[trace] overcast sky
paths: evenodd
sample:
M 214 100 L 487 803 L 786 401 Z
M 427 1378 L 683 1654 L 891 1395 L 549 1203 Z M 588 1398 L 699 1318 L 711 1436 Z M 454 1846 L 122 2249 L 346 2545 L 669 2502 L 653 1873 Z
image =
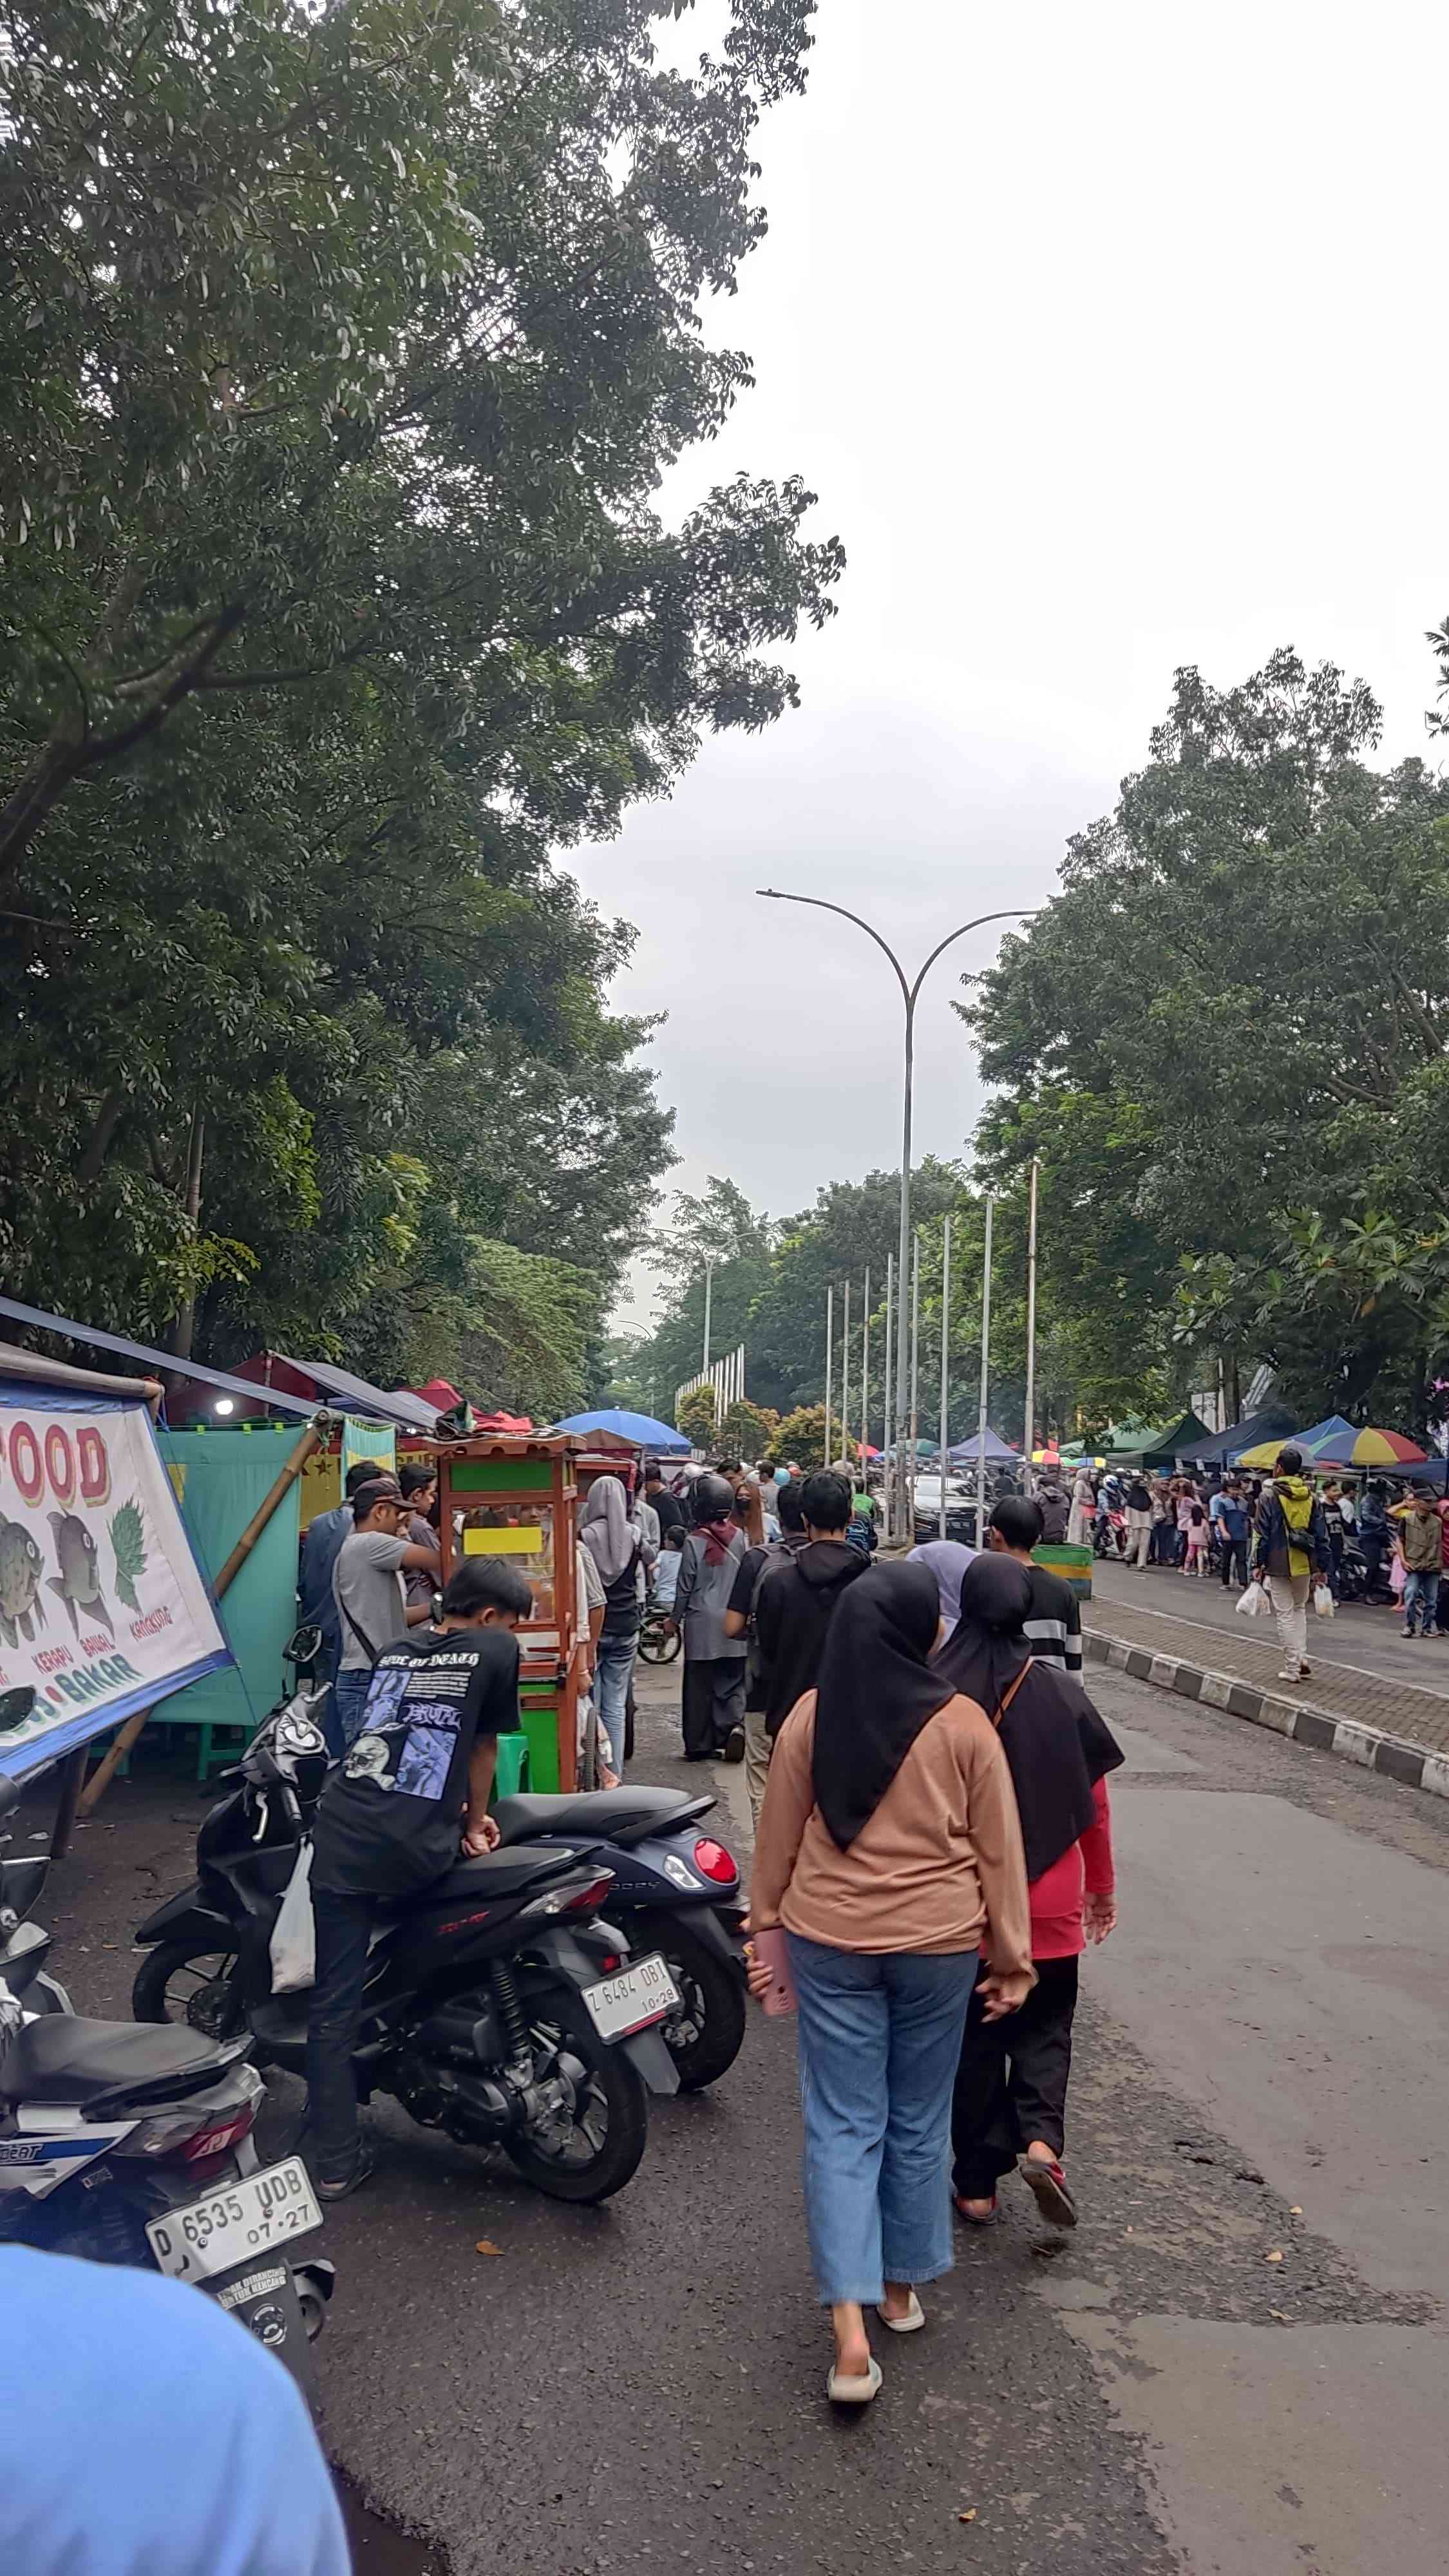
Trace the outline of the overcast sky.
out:
M 654 1044 L 662 1098 L 677 1111 L 678 1185 L 721 1171 L 776 1216 L 807 1206 L 820 1184 L 899 1160 L 901 1006 L 885 961 L 851 925 L 755 899 L 760 884 L 824 895 L 868 914 L 913 968 L 956 921 L 1049 894 L 1066 834 L 1109 807 L 1186 661 L 1229 685 L 1283 642 L 1368 679 L 1385 706 L 1385 757 L 1421 749 L 1434 672 L 1422 633 L 1449 609 L 1449 562 L 1437 537 L 1444 482 L 1442 114 L 1449 45 L 1444 9 L 1420 1 L 1226 0 L 1208 15 L 1129 0 L 1004 12 L 963 0 L 823 0 L 807 93 L 772 113 L 758 141 L 770 234 L 710 329 L 753 353 L 758 381 L 719 443 L 690 457 L 664 496 L 671 509 L 736 470 L 804 473 L 849 555 L 835 620 L 794 649 L 804 705 L 764 735 L 711 741 L 669 803 L 635 810 L 618 840 L 567 860 L 601 906 L 640 925 L 619 1006 L 669 1014 Z M 934 968 L 917 1021 L 917 1148 L 960 1153 L 982 1099 L 967 1036 L 949 1007 L 960 971 L 989 959 L 993 931 L 974 932 Z M 652 1290 L 639 1274 L 618 1320 L 644 1321 Z

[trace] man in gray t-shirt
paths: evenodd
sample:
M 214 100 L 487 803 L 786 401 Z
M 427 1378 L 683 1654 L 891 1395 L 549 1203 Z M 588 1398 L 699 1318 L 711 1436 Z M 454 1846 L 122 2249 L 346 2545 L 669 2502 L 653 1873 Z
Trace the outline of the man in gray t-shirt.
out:
M 350 1744 L 359 1729 L 376 1659 L 399 1639 L 407 1625 L 422 1624 L 430 1615 L 429 1599 L 407 1604 L 403 1579 L 412 1570 L 437 1569 L 438 1557 L 403 1535 L 411 1510 L 395 1475 L 383 1474 L 360 1486 L 353 1499 L 353 1529 L 340 1548 L 331 1578 L 341 1631 L 341 1652 L 333 1696 L 344 1745 Z

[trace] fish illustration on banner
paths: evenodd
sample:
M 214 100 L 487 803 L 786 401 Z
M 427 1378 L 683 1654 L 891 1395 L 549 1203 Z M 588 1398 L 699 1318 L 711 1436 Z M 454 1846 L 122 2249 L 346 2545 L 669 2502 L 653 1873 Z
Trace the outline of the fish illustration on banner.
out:
M 186 1534 L 143 1401 L 98 1398 L 94 1410 L 60 1393 L 50 1407 L 45 1386 L 0 1377 L 0 1693 L 33 1689 L 31 1713 L 0 1731 L 0 1771 L 21 1775 L 232 1659 Z

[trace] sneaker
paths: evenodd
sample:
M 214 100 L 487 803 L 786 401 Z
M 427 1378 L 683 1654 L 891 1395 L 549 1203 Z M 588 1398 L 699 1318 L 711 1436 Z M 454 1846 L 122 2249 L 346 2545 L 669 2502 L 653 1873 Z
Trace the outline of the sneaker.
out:
M 350 2176 L 339 2182 L 319 2178 L 316 2183 L 317 2197 L 323 2204 L 332 2205 L 343 2200 L 363 2185 L 374 2171 L 375 2159 L 371 2146 L 365 2142 L 360 2145 L 357 2158 Z
M 1290 1684 L 1297 1684 L 1302 1677 L 1299 1671 L 1292 1668 L 1284 1667 L 1279 1671 L 1277 1678 L 1280 1682 Z
M 737 1724 L 731 1728 L 722 1747 L 721 1758 L 727 1762 L 737 1764 L 743 1762 L 745 1751 L 745 1732 L 742 1725 Z

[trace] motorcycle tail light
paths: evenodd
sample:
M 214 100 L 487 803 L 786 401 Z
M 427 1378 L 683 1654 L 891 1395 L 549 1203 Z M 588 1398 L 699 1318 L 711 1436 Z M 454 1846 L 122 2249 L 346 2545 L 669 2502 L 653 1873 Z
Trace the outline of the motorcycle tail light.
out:
M 699 1838 L 694 1845 L 694 1864 L 701 1875 L 718 1884 L 734 1884 L 738 1875 L 736 1865 L 728 1850 L 710 1838 Z
M 197 2162 L 226 2153 L 248 2134 L 254 2123 L 257 2108 L 249 2102 L 227 2122 L 216 2124 L 195 2134 L 181 2145 L 178 2151 L 184 2161 Z
M 581 1888 L 568 1898 L 561 1911 L 576 1913 L 596 1912 L 603 1903 L 614 1883 L 614 1873 L 608 1872 Z

